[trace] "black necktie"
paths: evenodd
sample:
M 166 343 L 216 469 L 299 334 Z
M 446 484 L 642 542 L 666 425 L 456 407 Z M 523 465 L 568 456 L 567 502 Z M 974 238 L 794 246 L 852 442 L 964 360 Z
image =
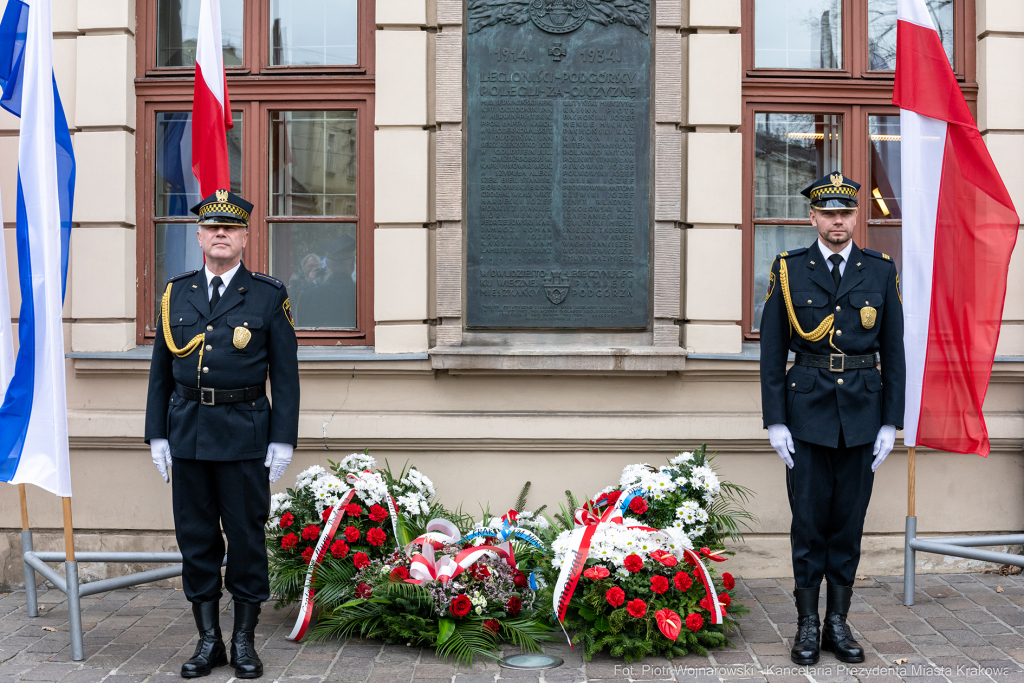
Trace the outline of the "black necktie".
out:
M 843 261 L 843 257 L 839 254 L 834 254 L 829 257 L 829 261 L 832 262 L 833 266 L 831 274 L 838 292 L 839 285 L 842 275 L 841 276 L 840 265 Z
M 215 276 L 211 281 L 212 289 L 213 287 L 212 294 L 210 301 L 210 307 L 211 315 L 215 308 L 221 297 L 220 288 L 223 282 L 221 276 Z

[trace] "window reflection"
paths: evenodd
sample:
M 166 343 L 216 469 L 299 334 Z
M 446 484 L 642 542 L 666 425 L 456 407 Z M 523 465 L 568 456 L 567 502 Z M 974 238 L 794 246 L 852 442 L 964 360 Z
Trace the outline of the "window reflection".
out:
M 801 247 L 806 247 L 814 243 L 817 233 L 813 226 L 775 225 L 757 225 L 754 231 L 754 252 L 753 307 L 752 332 L 758 332 L 768 289 L 770 270 L 774 259 L 780 253 Z
M 195 66 L 199 18 L 200 0 L 158 0 L 157 39 L 157 67 L 191 67 Z M 243 0 L 220 0 L 223 57 L 225 66 L 242 66 L 243 46 Z
M 270 8 L 271 24 L 271 64 L 276 65 L 292 66 L 315 65 L 357 65 L 357 0 L 272 0 Z
M 191 216 L 189 209 L 201 201 L 198 181 L 192 171 L 192 147 L 191 112 L 157 112 L 156 117 L 155 158 L 156 166 L 155 189 L 155 217 Z M 242 176 L 242 112 L 233 112 L 233 127 L 227 131 L 227 142 L 232 193 L 240 193 Z
M 755 195 L 754 218 L 804 219 L 808 216 L 808 201 L 799 192 L 815 180 L 831 172 L 842 170 L 842 142 L 841 137 L 842 115 L 767 113 L 757 113 L 755 119 L 755 154 L 754 171 Z
M 755 68 L 804 69 L 842 69 L 842 23 L 841 0 L 758 0 L 755 4 Z
M 871 178 L 870 188 L 866 188 L 869 196 L 862 198 L 862 203 L 870 201 L 870 218 L 878 220 L 898 220 L 902 218 L 901 209 L 900 116 L 869 116 L 869 135 L 871 142 L 871 158 L 870 162 Z
M 896 60 L 896 23 L 898 0 L 868 0 L 869 32 L 869 70 L 895 70 Z M 934 25 L 938 32 L 951 65 L 954 63 L 954 37 L 953 0 L 925 0 Z
M 296 328 L 356 328 L 356 312 L 356 225 L 352 223 L 278 223 L 271 226 L 271 275 L 287 283 Z
M 281 111 L 271 113 L 271 181 L 272 191 L 271 214 L 279 216 L 356 216 L 356 200 L 357 151 L 356 130 L 356 111 Z

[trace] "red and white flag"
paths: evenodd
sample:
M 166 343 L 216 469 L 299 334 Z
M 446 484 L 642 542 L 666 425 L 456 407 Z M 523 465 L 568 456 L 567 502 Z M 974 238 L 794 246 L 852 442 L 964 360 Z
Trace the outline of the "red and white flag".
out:
M 226 132 L 233 124 L 224 68 L 222 47 L 220 7 L 218 0 L 201 0 L 198 33 L 192 119 L 192 170 L 199 183 L 202 198 L 208 197 L 217 190 L 230 188 L 230 174 L 226 138 Z
M 901 108 L 901 134 L 903 225 L 903 265 L 902 284 L 907 368 L 905 434 L 906 446 L 922 445 L 949 452 L 988 454 L 991 447 L 982 411 L 999 335 L 1011 253 L 1018 234 L 1019 218 L 960 90 L 924 0 L 898 0 L 897 61 L 893 104 Z

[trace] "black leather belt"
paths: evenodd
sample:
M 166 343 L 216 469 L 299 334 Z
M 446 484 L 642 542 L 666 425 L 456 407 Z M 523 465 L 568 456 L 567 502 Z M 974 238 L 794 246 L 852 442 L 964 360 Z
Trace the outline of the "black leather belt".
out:
M 234 389 L 193 388 L 176 383 L 176 394 L 188 400 L 197 401 L 204 405 L 211 405 L 249 401 L 253 401 L 266 395 L 266 386 L 263 385 Z
M 877 363 L 876 355 L 849 356 L 842 354 L 821 355 L 801 353 L 795 353 L 795 360 L 796 365 L 825 369 L 835 372 L 842 372 L 846 370 L 869 368 L 875 367 Z

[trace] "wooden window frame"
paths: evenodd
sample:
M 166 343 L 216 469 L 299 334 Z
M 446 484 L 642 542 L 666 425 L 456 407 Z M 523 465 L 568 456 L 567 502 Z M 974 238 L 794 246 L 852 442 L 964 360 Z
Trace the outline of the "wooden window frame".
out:
M 742 92 L 743 112 L 740 130 L 743 137 L 743 278 L 742 328 L 744 342 L 758 342 L 760 333 L 751 331 L 755 294 L 752 290 L 754 277 L 754 156 L 755 152 L 754 123 L 756 113 L 842 114 L 843 118 L 843 173 L 864 183 L 870 174 L 870 144 L 867 124 L 871 115 L 898 115 L 899 111 L 892 103 L 894 71 L 868 71 L 867 0 L 842 0 L 844 68 L 838 70 L 754 69 L 754 0 L 741 0 L 743 67 Z M 977 118 L 976 40 L 966 40 L 975 35 L 975 0 L 954 0 L 954 69 L 972 114 Z M 853 240 L 860 246 L 870 248 L 868 225 L 892 225 L 898 222 L 870 220 L 866 204 L 868 198 L 863 197 Z M 758 219 L 757 225 L 781 224 L 785 225 L 808 224 L 810 220 Z
M 269 273 L 269 222 L 344 222 L 357 224 L 357 325 L 356 329 L 297 330 L 299 345 L 372 346 L 374 342 L 373 293 L 373 157 L 374 107 L 373 42 L 375 29 L 372 2 L 359 2 L 359 67 L 276 67 L 252 69 L 252 63 L 269 57 L 269 35 L 264 43 L 252 43 L 269 17 L 268 3 L 246 2 L 243 56 L 244 67 L 226 69 L 232 110 L 243 112 L 242 196 L 255 203 L 244 261 L 249 269 Z M 357 216 L 288 217 L 283 221 L 269 215 L 270 179 L 270 110 L 353 110 L 357 112 Z M 138 128 L 136 132 L 136 220 L 137 288 L 136 344 L 152 344 L 156 333 L 152 318 L 162 283 L 155 283 L 154 236 L 157 222 L 193 223 L 195 218 L 155 218 L 155 163 L 156 112 L 191 110 L 194 83 L 193 69 L 169 68 L 156 69 L 156 0 L 145 0 L 138 3 L 137 77 L 135 81 Z M 251 9 L 258 5 L 260 10 L 250 15 Z

